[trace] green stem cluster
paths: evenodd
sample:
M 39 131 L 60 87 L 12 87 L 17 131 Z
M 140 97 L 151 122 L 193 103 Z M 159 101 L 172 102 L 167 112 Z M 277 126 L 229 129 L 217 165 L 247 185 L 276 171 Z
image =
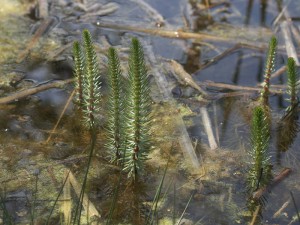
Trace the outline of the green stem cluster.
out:
M 142 169 L 143 162 L 147 159 L 147 156 L 150 145 L 149 140 L 150 135 L 149 130 L 151 118 L 150 117 L 150 107 L 151 103 L 149 85 L 149 77 L 148 77 L 144 59 L 144 55 L 142 47 L 137 38 L 133 38 L 130 50 L 129 63 L 129 87 L 127 95 L 127 102 L 126 123 L 125 127 L 126 139 L 126 149 L 124 170 L 127 171 L 130 177 L 136 178 L 137 172 Z
M 84 30 L 82 34 L 84 50 L 83 52 L 79 43 L 80 42 L 74 42 L 73 49 L 75 67 L 76 87 L 78 103 L 80 108 L 83 112 L 84 123 L 89 129 L 94 130 L 96 121 L 95 119 L 95 115 L 99 110 L 100 96 L 101 98 L 100 87 L 101 84 L 99 80 L 100 76 L 97 58 L 90 32 L 88 30 Z
M 123 93 L 121 81 L 121 75 L 120 62 L 117 53 L 115 49 L 111 47 L 108 53 L 108 77 L 110 92 L 109 100 L 108 105 L 108 116 L 107 137 L 107 141 L 106 148 L 108 149 L 110 156 L 110 161 L 118 163 L 121 158 L 121 149 L 123 142 L 123 132 L 124 124 L 123 126 L 124 114 Z
M 145 65 L 143 49 L 137 38 L 132 39 L 129 58 L 128 83 L 124 85 L 127 89 L 125 93 L 122 88 L 121 75 L 120 62 L 115 48 L 110 48 L 108 54 L 108 77 L 110 92 L 108 106 L 107 143 L 106 144 L 110 157 L 110 161 L 118 163 L 124 158 L 124 169 L 128 174 L 128 176 L 135 179 L 137 174 L 143 167 L 143 163 L 147 158 L 148 152 L 150 145 L 149 141 L 150 115 L 150 107 L 151 103 L 149 85 L 149 79 Z M 82 51 L 79 43 L 75 42 L 73 47 L 74 53 L 76 83 L 76 87 L 78 98 L 78 103 L 82 108 L 85 120 L 84 120 L 87 127 L 94 131 L 95 125 L 95 115 L 98 111 L 100 96 L 100 89 L 98 65 L 96 59 L 96 55 L 90 34 L 87 30 L 83 31 L 84 55 Z M 122 158 L 122 152 L 125 152 Z
M 287 111 L 291 111 L 294 107 L 298 105 L 297 93 L 298 93 L 299 86 L 298 75 L 296 67 L 295 60 L 291 57 L 289 57 L 287 63 L 287 72 L 288 78 L 287 85 L 288 83 L 287 93 L 290 97 L 288 100 L 290 101 L 290 105 L 287 109 Z
M 270 41 L 268 50 L 266 63 L 265 68 L 264 81 L 263 88 L 261 92 L 261 100 L 263 105 L 266 106 L 268 105 L 268 101 L 270 82 L 270 77 L 271 75 L 274 70 L 275 65 L 275 61 L 277 45 L 277 39 L 273 36 Z
M 271 176 L 270 164 L 269 159 L 267 152 L 269 143 L 270 136 L 267 119 L 263 108 L 259 106 L 254 109 L 253 114 L 251 128 L 251 150 L 249 153 L 252 160 L 251 161 L 252 166 L 251 167 L 248 176 L 248 183 L 251 194 L 259 188 L 259 187 L 267 185 L 270 180 Z

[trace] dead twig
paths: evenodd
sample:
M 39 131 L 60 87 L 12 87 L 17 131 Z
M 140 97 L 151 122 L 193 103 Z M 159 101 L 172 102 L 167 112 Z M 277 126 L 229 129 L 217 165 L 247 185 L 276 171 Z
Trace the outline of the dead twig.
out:
M 38 3 L 39 9 L 38 7 L 39 11 L 39 17 L 40 19 L 44 19 L 48 18 L 49 15 L 48 10 L 48 0 L 39 0 Z
M 292 170 L 289 168 L 284 168 L 271 182 L 268 186 L 263 187 L 259 189 L 255 192 L 253 193 L 252 197 L 255 201 L 256 200 L 260 199 L 263 194 L 268 190 L 269 190 L 279 183 L 280 182 L 290 174 Z
M 250 225 L 254 225 L 256 221 L 256 219 L 258 215 L 261 208 L 261 205 L 259 205 L 257 206 L 252 218 Z
M 208 142 L 211 150 L 214 150 L 219 147 L 218 146 L 216 142 L 215 137 L 213 133 L 211 122 L 210 118 L 208 114 L 207 109 L 206 107 L 200 107 L 200 111 L 202 120 L 204 127 L 206 133 L 208 138 Z
M 53 22 L 54 20 L 54 18 L 47 18 L 47 19 L 42 21 L 42 22 L 32 37 L 27 45 L 26 49 L 20 53 L 17 59 L 17 63 L 19 63 L 23 61 L 30 51 L 32 49 L 39 39 Z
M 57 129 L 57 127 L 66 111 L 71 101 L 72 100 L 75 93 L 75 89 L 74 89 L 68 99 L 66 104 L 65 105 L 63 110 L 60 115 L 60 116 L 53 129 L 52 129 L 48 138 L 46 141 L 47 144 L 51 139 L 52 135 L 54 134 L 56 129 Z
M 203 86 L 210 87 L 214 87 L 218 88 L 227 89 L 238 91 L 253 91 L 257 92 L 261 91 L 261 89 L 260 87 L 256 87 L 242 86 L 229 84 L 213 82 L 214 81 L 204 81 L 200 84 Z M 277 94 L 283 94 L 284 92 L 281 88 L 286 87 L 284 86 L 275 86 L 279 88 L 278 89 L 274 89 L 275 85 L 271 85 L 270 92 L 270 93 Z
M 236 40 L 236 39 L 223 37 L 210 34 L 202 33 L 197 33 L 187 32 L 180 30 L 174 31 L 176 30 L 167 30 L 151 28 L 147 28 L 137 27 L 126 25 L 121 25 L 109 23 L 101 22 L 97 22 L 97 26 L 103 28 L 113 29 L 118 30 L 123 30 L 149 34 L 157 36 L 172 38 L 181 39 L 196 39 L 212 41 L 216 42 L 235 43 L 240 42 Z M 243 45 L 254 46 L 252 47 L 257 46 L 261 48 L 267 48 L 267 44 L 265 43 L 251 43 L 249 42 L 245 43 L 241 42 L 239 43 Z
M 82 204 L 89 217 L 96 216 L 99 218 L 101 217 L 101 216 L 94 205 L 89 199 L 86 193 L 85 195 L 85 192 L 82 200 Z M 73 173 L 70 170 L 69 174 L 69 178 L 68 176 L 70 182 L 73 187 L 78 198 L 80 197 L 81 193 L 81 187 L 75 177 Z
M 279 217 L 283 210 L 289 205 L 291 201 L 289 200 L 285 202 L 280 208 L 281 209 L 279 209 L 274 213 L 273 218 L 275 218 Z
M 227 49 L 223 52 L 211 59 L 207 62 L 202 65 L 201 66 L 201 70 L 209 66 L 214 63 L 215 63 L 225 57 L 239 49 L 242 48 L 257 50 L 261 51 L 265 48 L 263 47 L 251 45 L 244 43 L 238 43 L 232 47 L 228 49 Z
M 295 47 L 292 40 L 290 28 L 290 23 L 286 22 L 288 21 L 283 21 L 280 26 L 282 31 L 283 36 L 285 41 L 286 50 L 287 54 L 289 57 L 293 57 L 295 61 L 297 66 L 299 66 L 300 64 L 297 55 Z
M 75 79 L 69 79 L 61 81 L 56 81 L 49 83 L 39 85 L 28 89 L 17 92 L 5 97 L 0 98 L 0 104 L 5 104 L 20 100 L 21 99 L 37 93 L 53 88 L 62 88 L 67 84 L 75 81 L 73 80 Z

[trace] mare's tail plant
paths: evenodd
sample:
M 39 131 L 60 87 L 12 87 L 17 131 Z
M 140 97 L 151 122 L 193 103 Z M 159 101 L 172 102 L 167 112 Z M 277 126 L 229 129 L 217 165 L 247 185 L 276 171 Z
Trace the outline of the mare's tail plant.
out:
M 287 107 L 285 116 L 280 120 L 277 132 L 277 160 L 279 164 L 280 162 L 281 152 L 287 151 L 294 141 L 296 137 L 299 130 L 298 115 L 297 109 L 298 103 L 298 99 L 297 95 L 299 88 L 299 84 L 297 71 L 294 59 L 290 57 L 287 63 L 287 72 L 288 78 L 287 85 L 288 83 L 287 94 L 289 95 L 289 99 L 290 105 Z
M 95 128 L 96 118 L 95 120 L 95 115 L 99 110 L 99 104 L 101 95 L 100 90 L 100 86 L 101 84 L 99 80 L 100 75 L 99 70 L 96 53 L 95 51 L 90 32 L 88 30 L 84 30 L 82 34 L 83 39 L 84 53 L 82 51 L 80 44 L 76 41 L 73 46 L 73 50 L 75 65 L 75 71 L 76 83 L 75 83 L 78 99 L 78 103 L 80 108 L 83 112 L 83 121 L 86 127 L 90 130 Z
M 288 112 L 295 108 L 298 104 L 297 93 L 298 95 L 299 85 L 298 76 L 296 67 L 295 60 L 291 57 L 288 58 L 287 67 L 288 80 L 287 85 L 288 83 L 287 93 L 290 97 L 289 99 L 290 105 L 287 109 L 286 111 Z
M 74 225 L 76 222 L 80 225 L 80 220 L 82 208 L 82 203 L 86 185 L 87 181 L 87 178 L 96 142 L 96 126 L 97 122 L 95 114 L 99 112 L 100 106 L 99 106 L 101 94 L 100 91 L 100 80 L 99 82 L 100 75 L 98 66 L 96 53 L 94 49 L 94 44 L 93 44 L 90 32 L 88 30 L 84 30 L 82 34 L 84 50 L 84 54 L 83 54 L 79 43 L 75 41 L 73 49 L 74 50 L 75 68 L 75 72 L 77 83 L 76 85 L 79 98 L 79 104 L 83 113 L 83 120 L 84 124 L 89 131 L 91 136 L 91 141 L 89 155 L 86 169 L 79 198 L 78 203 L 76 207 L 74 219 Z
M 77 41 L 75 41 L 73 45 L 74 66 L 74 73 L 76 81 L 75 83 L 76 99 L 76 103 L 78 104 L 79 108 L 79 109 L 83 109 L 84 102 L 83 95 L 83 87 L 84 71 L 84 56 L 79 42 Z
M 269 44 L 265 68 L 264 81 L 263 88 L 261 92 L 261 97 L 260 99 L 263 106 L 266 107 L 268 106 L 269 91 L 270 83 L 270 77 L 272 73 L 274 70 L 275 65 L 275 61 L 277 45 L 277 39 L 273 36 L 270 41 Z
M 259 106 L 254 109 L 252 118 L 251 131 L 251 149 L 249 153 L 251 159 L 250 160 L 251 165 L 247 177 L 247 184 L 248 192 L 250 196 L 247 202 L 247 206 L 252 215 L 253 215 L 258 206 L 259 208 L 259 213 L 261 213 L 261 207 L 263 203 L 264 198 L 256 199 L 252 197 L 254 193 L 259 189 L 268 185 L 272 177 L 271 170 L 271 166 L 269 160 L 268 151 L 267 153 L 270 138 L 269 127 L 265 113 L 265 109 L 261 106 Z
M 125 163 L 124 170 L 128 172 L 128 176 L 135 179 L 137 174 L 143 167 L 143 163 L 147 158 L 148 153 L 150 146 L 149 140 L 150 120 L 150 107 L 151 103 L 149 85 L 149 77 L 148 77 L 144 59 L 144 55 L 142 47 L 137 38 L 133 38 L 131 44 L 129 60 L 129 89 L 127 95 L 127 107 L 125 131 L 126 135 L 125 140 L 126 140 Z
M 251 161 L 251 167 L 248 174 L 248 188 L 250 193 L 252 193 L 258 189 L 267 185 L 271 178 L 271 169 L 269 160 L 268 151 L 267 153 L 269 143 L 270 135 L 266 116 L 263 107 L 258 106 L 254 109 L 251 127 L 251 149 L 250 153 Z
M 121 150 L 123 138 L 123 124 L 124 114 L 123 116 L 124 111 L 123 96 L 121 84 L 121 75 L 120 62 L 116 51 L 114 48 L 110 48 L 108 54 L 108 73 L 110 93 L 108 107 L 109 112 L 108 113 L 108 133 L 107 138 L 108 140 L 106 146 L 110 154 L 110 161 L 118 163 L 121 158 Z

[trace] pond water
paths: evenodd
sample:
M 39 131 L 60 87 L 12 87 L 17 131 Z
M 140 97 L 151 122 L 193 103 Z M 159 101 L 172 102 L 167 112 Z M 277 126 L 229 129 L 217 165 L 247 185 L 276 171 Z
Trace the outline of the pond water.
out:
M 44 20 L 37 18 L 39 14 L 33 13 L 39 9 L 33 1 L 25 0 L 2 0 L 0 8 L 0 53 L 0 89 L 1 99 L 14 93 L 58 81 L 65 81 L 73 77 L 72 42 L 81 38 L 82 29 L 89 29 L 95 42 L 100 65 L 103 96 L 96 150 L 89 173 L 86 196 L 95 206 L 97 213 L 83 211 L 81 224 L 147 224 L 147 216 L 152 214 L 153 224 L 297 224 L 296 209 L 292 197 L 300 208 L 299 164 L 300 156 L 298 146 L 300 139 L 297 134 L 284 151 L 279 146 L 285 135 L 278 132 L 280 119 L 284 116 L 288 95 L 284 94 L 287 81 L 285 73 L 271 79 L 274 90 L 283 90 L 283 94 L 271 94 L 269 99 L 271 108 L 271 137 L 268 151 L 274 177 L 286 168 L 290 169 L 291 173 L 265 192 L 260 202 L 251 202 L 252 193 L 247 192 L 247 173 L 251 167 L 249 152 L 251 148 L 250 131 L 253 106 L 257 103 L 259 91 L 235 89 L 239 87 L 257 87 L 263 81 L 267 44 L 272 35 L 278 36 L 278 48 L 275 71 L 284 66 L 290 53 L 286 53 L 286 41 L 282 24 L 288 20 L 297 56 L 299 41 L 298 37 L 300 4 L 295 1 L 247 0 L 217 1 L 157 0 L 149 1 L 129 0 L 118 0 L 111 2 L 96 0 L 91 1 L 49 0 L 48 14 Z M 67 84 L 62 88 L 52 88 L 0 105 L 0 219 L 0 224 L 48 224 L 67 224 L 69 214 L 73 218 L 81 184 L 86 166 L 89 147 L 89 133 L 83 129 L 75 105 L 71 100 L 56 129 L 52 132 L 73 90 L 73 85 Z M 153 99 L 153 122 L 152 133 L 154 145 L 139 181 L 132 185 L 118 166 L 108 163 L 105 151 L 105 138 L 107 90 L 107 48 L 114 45 L 120 53 L 122 69 L 127 70 L 128 49 L 132 36 L 138 37 L 143 44 L 151 79 L 151 95 Z M 208 92 L 211 98 L 203 99 L 198 91 L 191 86 L 182 84 L 182 80 L 170 63 L 171 59 L 175 60 L 191 75 L 195 82 Z M 175 38 L 181 32 L 208 34 L 208 39 Z M 150 210 L 163 177 L 162 191 L 155 212 Z M 113 216 L 109 220 L 113 199 L 117 196 Z M 65 182 L 70 170 L 75 177 Z M 229 88 L 222 84 L 231 84 L 236 88 Z M 256 209 L 260 210 L 257 215 L 252 215 Z M 298 124 L 297 117 L 292 123 Z M 57 199 L 59 192 L 64 193 Z

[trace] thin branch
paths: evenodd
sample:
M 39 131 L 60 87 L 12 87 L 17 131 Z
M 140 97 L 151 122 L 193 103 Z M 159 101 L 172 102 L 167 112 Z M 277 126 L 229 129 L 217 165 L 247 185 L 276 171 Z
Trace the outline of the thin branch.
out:
M 75 79 L 69 79 L 61 81 L 56 81 L 49 83 L 39 85 L 28 89 L 17 92 L 5 97 L 0 98 L 0 104 L 5 104 L 20 100 L 21 99 L 37 93 L 53 88 L 62 88 L 67 84 L 75 81 L 73 80 Z

